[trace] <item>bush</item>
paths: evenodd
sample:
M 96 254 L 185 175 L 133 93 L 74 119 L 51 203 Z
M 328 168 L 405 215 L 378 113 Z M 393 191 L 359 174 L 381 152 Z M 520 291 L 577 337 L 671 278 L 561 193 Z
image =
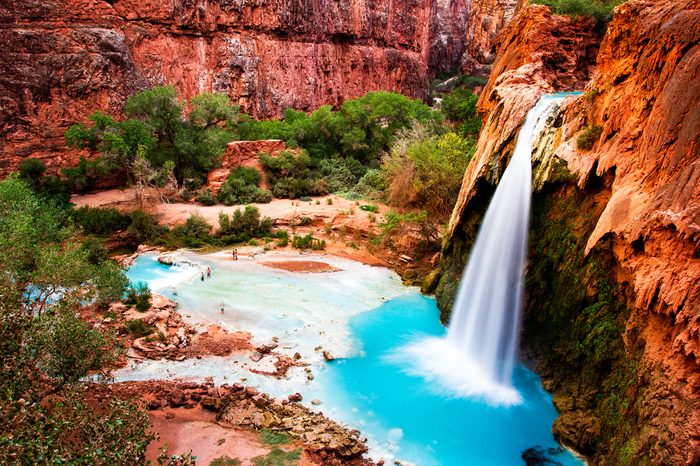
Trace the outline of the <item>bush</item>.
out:
M 379 169 L 369 169 L 353 188 L 353 191 L 366 196 L 373 197 L 380 197 L 387 187 L 384 179 Z
M 154 328 L 146 325 L 142 319 L 133 319 L 135 320 L 130 320 L 125 323 L 126 328 L 135 338 L 139 338 L 150 335 L 154 332 Z
M 331 192 L 343 191 L 352 188 L 357 182 L 358 178 L 353 171 L 363 174 L 364 169 L 360 163 L 354 159 L 341 159 L 336 157 L 331 159 L 322 160 L 319 165 L 320 170 L 323 176 L 326 181 Z
M 414 126 L 411 130 L 403 133 L 388 156 L 383 159 L 382 164 L 383 177 L 389 184 L 388 193 L 389 201 L 392 205 L 403 208 L 422 208 L 438 220 L 447 219 L 450 215 L 461 186 L 462 178 L 475 149 L 473 140 L 462 138 L 453 132 L 439 136 L 431 134 L 427 129 L 421 126 Z
M 625 0 L 533 0 L 532 3 L 549 6 L 554 13 L 571 16 L 583 16 L 590 17 L 596 20 L 597 24 L 601 25 L 609 22 L 612 18 L 613 9 Z
M 305 216 L 301 218 L 299 224 L 301 226 L 307 226 L 311 224 L 312 223 L 312 219 L 309 217 L 307 216 Z
M 243 242 L 255 237 L 263 237 L 269 234 L 272 227 L 272 220 L 268 217 L 261 219 L 259 211 L 256 207 L 248 205 L 243 210 L 238 209 L 230 216 L 222 212 L 219 215 L 219 235 L 225 238 L 225 241 L 230 243 Z
M 35 189 L 39 186 L 46 170 L 46 166 L 41 160 L 33 158 L 28 158 L 21 161 L 19 167 L 19 174 L 20 178 L 26 181 Z
M 83 248 L 87 253 L 87 259 L 90 264 L 96 265 L 102 262 L 107 259 L 108 255 L 108 251 L 103 242 L 95 238 L 90 237 L 86 239 L 83 243 Z
M 131 223 L 128 229 L 128 233 L 139 243 L 146 243 L 154 240 L 166 230 L 160 226 L 154 217 L 140 210 L 138 210 L 131 213 Z
M 80 226 L 86 233 L 104 236 L 109 235 L 127 228 L 131 225 L 132 219 L 129 215 L 124 214 L 113 208 L 104 208 L 83 206 L 73 212 L 73 218 L 78 226 Z
M 321 250 L 325 249 L 326 245 L 325 240 L 314 239 L 312 235 L 310 234 L 303 236 L 295 235 L 292 242 L 292 246 L 297 249 L 303 250 L 308 249 L 317 250 Z
M 232 170 L 229 175 L 228 180 L 239 179 L 243 181 L 247 185 L 252 185 L 259 188 L 262 178 L 260 173 L 257 169 L 250 167 L 239 166 Z
M 145 312 L 149 310 L 151 305 L 152 293 L 147 283 L 140 281 L 135 285 L 129 286 L 126 292 L 126 296 L 124 300 L 124 304 L 132 305 L 140 312 Z
M 359 208 L 364 211 L 375 213 L 378 213 L 379 210 L 377 206 L 375 205 L 361 205 Z
M 578 149 L 583 150 L 588 150 L 592 149 L 595 144 L 599 139 L 602 132 L 602 127 L 598 125 L 594 125 L 592 126 L 588 126 L 581 132 L 577 138 L 577 145 Z
M 195 198 L 196 202 L 206 206 L 211 206 L 216 204 L 216 197 L 208 190 L 204 190 L 199 192 Z
M 226 182 L 222 185 L 218 195 L 218 200 L 226 205 L 232 205 L 252 203 L 267 203 L 271 202 L 273 197 L 271 192 L 258 187 L 261 180 L 261 175 L 257 170 L 249 167 L 239 167 L 231 172 Z

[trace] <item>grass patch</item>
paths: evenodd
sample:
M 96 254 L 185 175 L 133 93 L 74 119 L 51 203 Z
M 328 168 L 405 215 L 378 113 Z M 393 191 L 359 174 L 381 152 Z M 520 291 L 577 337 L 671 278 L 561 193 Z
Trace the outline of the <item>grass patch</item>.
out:
M 301 449 L 297 449 L 287 452 L 275 446 L 267 456 L 259 456 L 252 459 L 253 466 L 295 466 L 298 462 L 301 456 Z
M 592 149 L 595 144 L 599 139 L 602 132 L 602 127 L 598 125 L 592 125 L 584 128 L 577 138 L 577 148 L 581 150 L 588 150 Z
M 242 464 L 240 460 L 236 458 L 232 458 L 228 456 L 223 456 L 213 460 L 210 464 L 210 466 L 239 466 Z
M 285 444 L 290 442 L 290 437 L 286 433 L 273 431 L 268 429 L 263 429 L 260 434 L 261 441 L 265 444 L 270 445 L 278 445 Z

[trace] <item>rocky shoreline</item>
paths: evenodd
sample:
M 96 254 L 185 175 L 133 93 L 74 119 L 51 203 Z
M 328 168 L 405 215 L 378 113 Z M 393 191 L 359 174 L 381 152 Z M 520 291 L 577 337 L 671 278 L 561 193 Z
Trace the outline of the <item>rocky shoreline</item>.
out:
M 258 431 L 262 429 L 283 432 L 299 443 L 309 458 L 317 464 L 329 465 L 369 466 L 378 464 L 364 457 L 367 452 L 366 439 L 356 430 L 351 430 L 300 404 L 301 396 L 297 394 L 290 395 L 288 400 L 274 399 L 252 387 L 247 387 L 239 383 L 217 386 L 211 381 L 203 383 L 161 381 L 123 382 L 105 385 L 97 384 L 90 387 L 90 397 L 96 401 L 111 398 L 134 400 L 150 411 L 162 410 L 166 408 L 179 408 L 192 409 L 201 407 L 216 414 L 216 422 L 225 427 Z

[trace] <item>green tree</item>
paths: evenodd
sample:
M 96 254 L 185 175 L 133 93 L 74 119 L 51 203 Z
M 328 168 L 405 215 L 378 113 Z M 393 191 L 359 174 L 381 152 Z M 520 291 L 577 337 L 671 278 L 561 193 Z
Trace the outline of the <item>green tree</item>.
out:
M 227 96 L 219 94 L 202 94 L 191 99 L 190 104 L 191 109 L 187 120 L 183 118 L 184 104 L 178 99 L 174 86 L 158 86 L 131 96 L 127 101 L 125 108 L 127 115 L 142 121 L 157 141 L 149 154 L 149 159 L 158 167 L 169 161 L 174 162 L 174 174 L 178 184 L 182 185 L 187 177 L 200 181 L 206 172 L 215 166 L 226 145 L 232 138 L 232 133 L 224 128 L 235 123 L 239 109 L 229 104 Z
M 460 188 L 463 175 L 475 149 L 473 140 L 465 139 L 453 133 L 447 133 L 443 135 L 434 135 L 426 127 L 416 123 L 412 128 L 401 133 L 391 152 L 382 162 L 382 173 L 388 185 L 389 202 L 398 207 L 407 207 L 422 208 L 439 221 L 449 217 Z
M 116 361 L 120 348 L 112 334 L 92 328 L 75 315 L 85 306 L 113 301 L 122 297 L 126 280 L 118 266 L 110 261 L 91 261 L 88 250 L 77 241 L 68 217 L 52 203 L 38 198 L 26 183 L 14 175 L 0 182 L 0 280 L 0 464 L 106 464 L 129 465 L 143 462 L 146 446 L 152 437 L 147 431 L 149 424 L 147 415 L 128 403 L 108 401 L 87 406 L 82 381 L 92 371 L 103 371 L 106 366 Z

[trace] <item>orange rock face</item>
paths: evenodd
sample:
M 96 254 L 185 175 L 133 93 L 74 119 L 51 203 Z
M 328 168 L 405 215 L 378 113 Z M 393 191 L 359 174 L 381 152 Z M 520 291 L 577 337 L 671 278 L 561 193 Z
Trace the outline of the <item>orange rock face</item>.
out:
M 514 140 L 525 115 L 543 93 L 576 89 L 584 90 L 584 95 L 566 100 L 535 154 L 535 180 L 545 193 L 595 193 L 592 185 L 605 180 L 605 192 L 591 201 L 599 206 L 571 214 L 576 222 L 591 233 L 580 243 L 585 256 L 608 266 L 606 272 L 616 277 L 620 300 L 629 311 L 623 338 L 628 359 L 615 364 L 637 363 L 636 375 L 624 394 L 632 401 L 618 421 L 592 416 L 580 384 L 572 400 L 558 405 L 579 427 L 559 424 L 557 433 L 576 446 L 587 428 L 585 442 L 610 441 L 609 445 L 597 444 L 603 453 L 625 444 L 633 464 L 700 464 L 700 206 L 700 11 L 696 0 L 632 1 L 618 6 L 597 54 L 597 72 L 590 65 L 597 46 L 583 23 L 550 15 L 545 7 L 525 6 L 499 37 L 494 71 L 478 105 L 486 120 L 473 161 L 468 168 L 451 222 L 444 256 L 460 254 L 459 241 L 465 241 L 467 223 L 490 188 L 499 179 L 512 152 Z M 601 128 L 590 149 L 579 148 L 578 137 L 595 126 Z M 600 426 L 607 422 L 634 425 L 634 432 L 621 431 L 600 435 Z M 610 397 L 612 387 L 588 387 Z M 564 172 L 550 169 L 558 164 L 568 167 Z M 611 261 L 602 260 L 602 251 L 611 256 Z M 556 188 L 573 182 L 566 191 Z M 594 460 L 606 462 L 605 457 L 596 456 Z M 599 292 L 591 288 L 591 297 Z M 585 284 L 589 277 L 580 277 Z
M 466 49 L 460 65 L 462 72 L 469 74 L 488 75 L 490 71 L 490 66 L 496 58 L 495 48 L 498 34 L 504 26 L 508 24 L 515 13 L 518 2 L 517 0 L 472 0 L 467 24 L 466 39 Z
M 95 109 L 118 115 L 127 96 L 152 85 L 173 83 L 184 99 L 202 91 L 226 92 L 245 111 L 257 117 L 277 116 L 286 108 L 312 110 L 323 104 L 337 104 L 372 90 L 391 90 L 426 99 L 430 72 L 456 69 L 462 56 L 469 1 L 465 0 L 305 0 L 292 2 L 277 0 L 12 0 L 0 4 L 0 134 L 4 137 L 0 150 L 0 176 L 16 168 L 22 157 L 42 157 L 50 168 L 74 164 L 82 153 L 66 150 L 62 133 L 71 124 L 83 120 Z
M 283 140 L 258 140 L 256 141 L 235 141 L 228 144 L 220 167 L 211 171 L 207 177 L 207 188 L 214 194 L 218 194 L 221 187 L 228 177 L 231 169 L 241 166 L 251 167 L 260 171 L 262 175 L 261 188 L 267 188 L 267 182 L 263 168 L 259 160 L 259 153 L 266 153 L 276 157 L 281 152 L 288 149 Z

